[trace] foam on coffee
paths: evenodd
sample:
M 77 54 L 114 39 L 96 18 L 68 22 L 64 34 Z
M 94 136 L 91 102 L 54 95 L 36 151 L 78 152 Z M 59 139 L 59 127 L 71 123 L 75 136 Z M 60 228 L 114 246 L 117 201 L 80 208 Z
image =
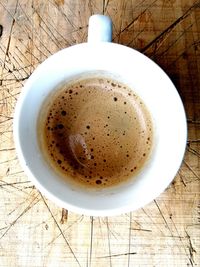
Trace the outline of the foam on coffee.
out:
M 83 186 L 97 188 L 102 188 L 117 185 L 128 180 L 139 172 L 147 160 L 151 151 L 152 143 L 152 123 L 150 115 L 142 100 L 127 86 L 120 82 L 103 77 L 92 77 L 73 81 L 62 86 L 55 95 L 51 97 L 50 103 L 47 108 L 42 135 L 42 140 L 41 145 L 47 156 L 47 159 L 55 170 L 59 172 L 66 180 L 77 183 Z

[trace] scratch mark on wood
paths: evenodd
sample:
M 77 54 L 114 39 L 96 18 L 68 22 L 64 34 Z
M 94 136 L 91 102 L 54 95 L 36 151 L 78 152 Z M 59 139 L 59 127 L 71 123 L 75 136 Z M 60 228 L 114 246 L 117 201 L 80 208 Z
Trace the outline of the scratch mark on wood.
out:
M 68 226 L 65 230 L 65 231 L 62 232 L 64 233 L 70 229 L 73 225 L 78 223 L 81 222 L 84 217 L 82 214 L 79 218 L 78 216 L 78 219 L 73 221 L 74 222 L 69 225 Z M 56 237 L 51 240 L 47 245 L 48 246 L 55 242 L 55 240 L 61 236 L 61 233 L 59 233 Z
M 39 198 L 38 200 L 37 197 L 38 199 L 39 193 L 24 210 L 9 226 L 5 232 L 0 236 L 0 241 L 8 232 L 17 222 L 22 216 L 26 213 L 35 205 L 41 200 Z M 34 204 L 34 202 L 36 199 L 37 199 L 37 200 Z
M 21 52 L 20 48 L 16 45 L 15 47 L 16 49 L 23 58 L 25 58 L 25 59 L 29 64 L 30 62 L 30 64 L 33 68 L 34 66 L 30 60 Z M 28 50 L 27 53 L 31 55 L 33 59 L 34 57 L 35 61 L 36 59 L 38 63 L 41 63 L 40 59 L 36 57 L 32 52 L 31 54 Z M 48 56 L 36 46 L 35 47 L 46 59 Z M 20 44 L 20 46 L 21 46 L 25 47 L 24 43 L 22 41 L 18 40 Z M 44 45 L 44 47 L 47 51 L 50 55 L 50 52 Z M 41 44 L 43 45 L 42 42 Z M 17 56 L 18 58 L 18 55 Z
M 187 140 L 187 143 L 196 143 L 200 142 L 200 139 L 195 139 L 191 140 Z
M 4 26 L 0 25 L 0 38 L 2 36 L 3 32 L 3 27 Z
M 181 243 L 181 247 L 178 243 L 177 246 L 181 248 L 182 246 L 184 250 L 185 251 L 185 255 L 189 258 L 187 254 L 187 250 L 184 243 L 182 239 L 184 238 L 182 237 L 181 236 L 176 225 L 176 224 L 173 219 L 173 215 L 171 213 L 169 217 L 171 221 L 172 222 L 177 234 L 176 238 L 177 237 L 178 237 Z M 172 236 L 173 240 L 175 237 L 173 234 Z M 165 204 L 166 208 L 167 210 L 167 207 Z
M 192 243 L 191 238 L 187 231 L 185 231 L 189 242 L 189 256 L 190 254 L 189 260 L 192 266 L 196 265 L 195 260 L 195 256 L 197 252 Z
M 184 19 L 188 17 L 193 10 L 198 7 L 199 7 L 200 3 L 199 1 L 194 4 L 181 16 L 177 19 L 169 26 L 163 31 L 155 38 L 148 44 L 143 48 L 142 47 L 141 52 L 144 53 L 149 48 L 153 45 L 155 45 L 156 46 L 154 50 L 155 51 L 157 49 L 158 43 L 162 42 L 164 37 L 166 39 L 168 36 L 177 25 L 181 23 Z
M 103 0 L 102 7 L 103 5 L 103 9 L 102 12 L 104 16 L 105 13 L 105 0 Z
M 0 184 L 0 187 L 7 186 L 15 185 L 22 184 L 26 184 L 31 182 L 29 181 L 25 181 L 23 182 L 17 182 L 2 184 Z M 1 180 L 0 182 L 2 182 Z
M 161 209 L 160 208 L 160 207 L 155 199 L 154 202 L 158 209 L 161 216 L 162 217 L 164 222 L 165 222 L 165 224 L 167 227 L 172 236 L 173 236 L 173 234 L 164 216 Z
M 54 35 L 54 32 L 58 33 L 60 37 L 61 36 L 63 38 L 68 45 L 72 45 L 55 29 L 57 28 L 53 27 L 53 32 L 48 25 L 49 25 L 53 26 L 52 25 L 50 22 L 46 23 L 44 19 L 43 21 L 42 15 L 41 17 L 39 13 L 35 8 L 34 10 L 40 19 L 41 21 L 45 26 L 49 32 L 49 33 L 46 31 L 42 25 L 41 23 L 41 27 L 44 31 L 55 44 L 59 47 L 58 45 L 59 43 L 61 48 L 63 46 L 58 42 L 58 38 Z M 54 39 L 51 38 L 53 37 Z
M 72 20 L 69 19 L 66 14 L 61 7 L 62 6 L 58 6 L 53 2 L 49 0 L 47 1 L 49 2 L 57 8 L 57 10 L 61 13 L 61 17 L 62 15 L 64 19 L 75 29 L 76 29 L 75 25 L 73 24 Z M 72 11 L 72 9 L 71 11 L 69 6 L 69 11 L 73 12 Z M 75 18 L 75 14 L 73 14 L 74 16 Z
M 107 0 L 107 1 L 104 7 L 104 15 L 106 13 L 110 0 Z
M 14 148 L 7 148 L 3 149 L 0 149 L 0 153 L 1 152 L 14 151 L 16 149 Z M 1 123 L 2 123 L 2 122 L 1 121 Z
M 67 222 L 68 216 L 68 210 L 67 210 L 63 208 L 62 209 L 62 213 L 60 223 L 63 224 L 66 222 Z
M 12 21 L 10 30 L 7 44 L 6 50 L 5 52 L 3 64 L 1 74 L 1 79 L 2 81 L 3 71 L 3 70 L 5 66 L 6 58 L 8 55 L 8 53 L 10 45 L 12 33 L 15 22 L 15 18 L 14 18 L 17 11 L 18 3 L 19 0 L 17 0 L 16 3 L 14 12 L 13 19 Z M 3 7 L 4 7 L 2 3 L 0 3 Z M 0 86 L 2 83 L 3 82 L 0 82 Z
M 152 232 L 153 231 L 149 229 L 135 228 L 131 228 L 131 230 L 138 231 L 148 232 Z
M 126 256 L 130 254 L 131 255 L 135 255 L 138 253 L 134 252 L 129 252 L 131 253 L 127 253 L 115 254 L 106 256 L 96 257 L 97 258 L 104 258 L 115 257 Z
M 74 257 L 74 258 L 76 261 L 78 265 L 78 266 L 82 267 L 81 266 L 77 257 L 76 256 L 69 243 L 63 232 L 54 216 L 49 207 L 42 194 L 40 193 L 42 199 L 47 209 L 51 215 L 58 229 L 67 245 L 70 251 Z
M 196 150 L 195 149 L 190 147 L 191 146 L 187 146 L 187 151 L 196 156 L 199 158 L 200 157 L 200 153 Z
M 112 267 L 111 253 L 110 238 L 109 223 L 108 217 L 106 217 L 107 232 L 108 241 L 108 245 L 109 255 L 110 256 L 109 261 L 110 267 Z
M 29 195 L 29 193 L 23 190 L 23 189 L 16 186 L 17 183 L 13 185 L 12 183 L 8 183 L 5 181 L 1 180 L 0 183 L 0 188 L 4 190 L 5 190 L 6 187 L 13 187 L 11 188 L 18 190 L 16 191 L 21 191 L 23 193 L 27 195 Z
M 187 146 L 187 151 L 198 157 L 200 157 L 200 153 L 196 150 L 195 149 L 190 147 L 191 146 Z
M 164 235 L 162 231 L 158 226 L 153 220 L 149 214 L 148 214 L 144 208 L 142 208 L 142 210 L 146 216 L 150 219 L 153 224 L 154 226 L 155 224 L 155 226 L 160 232 L 164 237 Z
M 4 79 L 0 79 L 0 83 L 4 81 L 23 81 L 28 79 L 29 77 L 28 75 L 27 77 L 17 78 L 12 78 Z
M 200 179 L 200 177 L 191 167 L 184 159 L 183 162 L 187 167 L 194 175 L 197 179 L 198 178 L 199 181 Z
M 22 70 L 28 75 L 29 75 L 27 71 L 25 70 L 31 67 L 31 64 L 29 65 L 17 68 L 13 68 L 13 70 L 9 69 L 7 74 L 4 75 L 4 80 L 6 80 L 8 76 L 12 75 L 14 72 L 18 72 L 17 73 Z M 21 62 L 20 64 L 23 64 L 23 61 L 19 58 Z
M 187 47 L 186 47 L 184 52 L 183 52 L 177 57 L 176 58 L 174 61 L 170 62 L 170 64 L 165 66 L 167 67 L 165 68 L 169 69 L 172 67 L 170 66 L 172 66 L 181 58 L 183 58 L 186 53 L 186 51 L 190 49 L 192 47 L 197 46 L 195 45 L 200 44 L 200 42 L 195 42 L 191 44 Z M 193 122 L 189 121 L 190 123 L 199 124 L 199 121 L 195 121 Z
M 150 8 L 152 7 L 157 0 L 154 1 L 149 5 L 135 18 L 124 28 L 112 39 L 114 40 L 125 31 L 129 29 L 135 22 L 136 21 Z
M 185 29 L 183 31 L 178 37 L 179 38 L 174 39 L 176 40 L 174 41 L 163 51 L 161 52 L 163 53 L 157 54 L 156 53 L 156 58 L 159 57 L 166 56 L 167 52 L 180 40 L 181 40 L 186 33 L 189 32 L 189 31 L 195 23 L 196 22 L 194 22 Z M 162 39 L 164 40 L 160 43 L 159 47 L 157 46 L 156 48 L 158 51 L 158 48 L 161 47 L 163 42 L 165 39 Z M 157 51 L 155 51 L 151 54 L 155 57 L 155 52 Z M 150 56 L 151 58 L 151 55 Z
M 45 48 L 47 52 L 51 55 L 53 53 L 44 45 L 43 41 L 38 34 L 38 33 L 35 29 L 34 32 L 39 40 L 41 45 Z M 32 25 L 32 23 L 29 17 L 24 10 L 20 4 L 19 5 L 20 7 L 27 20 L 28 20 L 31 25 Z M 31 39 L 31 37 L 29 33 L 30 33 L 30 29 L 28 28 L 27 27 L 25 23 L 26 33 L 29 39 Z M 41 52 L 39 53 L 44 53 L 38 48 L 35 44 L 35 48 L 39 51 Z M 30 54 L 31 55 L 35 57 L 35 55 L 34 54 L 29 52 Z M 24 45 L 22 41 L 21 40 L 21 44 Z M 40 60 L 36 58 L 38 61 L 39 62 Z M 33 28 L 32 30 L 32 35 L 33 33 Z M 30 60 L 29 63 L 31 63 Z M 47 34 L 48 36 L 48 33 Z
M 4 164 L 10 162 L 17 160 L 17 157 L 15 157 L 13 158 L 8 160 L 2 161 L 1 160 L 0 164 Z
M 94 219 L 92 215 L 90 219 L 91 221 L 90 236 L 90 252 L 89 261 L 90 267 L 91 267 L 92 259 L 93 244 L 93 229 Z
M 128 251 L 128 265 L 127 266 L 129 267 L 130 265 L 130 258 L 131 252 L 130 254 L 131 246 L 131 237 L 132 231 L 131 230 L 132 218 L 132 214 L 130 211 L 129 217 L 129 221 L 130 219 L 129 224 L 129 236 Z
M 179 169 L 178 173 L 181 180 L 181 181 L 186 188 L 187 185 L 182 174 L 181 173 Z

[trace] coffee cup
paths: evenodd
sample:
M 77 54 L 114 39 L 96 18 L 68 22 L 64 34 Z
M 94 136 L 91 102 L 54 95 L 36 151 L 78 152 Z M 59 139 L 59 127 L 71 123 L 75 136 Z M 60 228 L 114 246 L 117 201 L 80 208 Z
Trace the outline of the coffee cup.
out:
M 185 110 L 175 87 L 169 78 L 159 66 L 147 57 L 134 49 L 118 44 L 112 43 L 112 23 L 109 17 L 101 15 L 92 15 L 89 20 L 88 39 L 87 43 L 78 44 L 62 50 L 51 56 L 38 66 L 26 83 L 19 98 L 16 108 L 14 119 L 14 136 L 17 153 L 22 167 L 28 176 L 38 189 L 51 200 L 60 206 L 74 212 L 94 216 L 108 216 L 133 211 L 146 205 L 162 193 L 173 180 L 181 164 L 184 155 L 187 133 Z M 140 155 L 144 156 L 144 160 L 139 160 Z M 62 158 L 57 157 L 58 152 Z M 96 157 L 96 162 L 92 161 Z

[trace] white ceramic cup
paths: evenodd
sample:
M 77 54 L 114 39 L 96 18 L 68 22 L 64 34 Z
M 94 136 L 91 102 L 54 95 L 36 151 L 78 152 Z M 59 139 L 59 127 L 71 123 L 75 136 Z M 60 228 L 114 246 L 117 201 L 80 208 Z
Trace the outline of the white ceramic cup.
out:
M 29 78 L 24 87 L 16 107 L 14 119 L 14 135 L 17 152 L 23 169 L 39 190 L 50 199 L 62 207 L 77 213 L 96 216 L 104 216 L 115 215 L 135 210 L 150 202 L 166 189 L 177 173 L 184 155 L 187 134 L 186 119 L 182 103 L 175 87 L 163 70 L 151 60 L 136 50 L 111 42 L 112 36 L 112 23 L 109 17 L 101 15 L 95 15 L 90 17 L 87 43 L 78 44 L 62 50 L 51 56 L 40 65 Z M 90 191 L 71 186 L 58 177 L 45 160 L 38 144 L 37 127 L 38 116 L 44 101 L 51 92 L 61 83 L 84 73 L 103 71 L 118 77 L 130 85 L 143 100 L 151 114 L 154 127 L 154 144 L 152 153 L 148 162 L 139 174 L 127 184 L 103 190 Z

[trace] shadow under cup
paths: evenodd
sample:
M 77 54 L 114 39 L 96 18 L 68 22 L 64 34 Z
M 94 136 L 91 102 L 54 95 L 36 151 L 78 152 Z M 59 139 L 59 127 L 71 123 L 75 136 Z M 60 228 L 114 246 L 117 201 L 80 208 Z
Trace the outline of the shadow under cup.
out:
M 57 204 L 72 211 L 88 215 L 105 216 L 114 215 L 134 210 L 143 206 L 154 199 L 167 187 L 174 177 L 179 168 L 184 154 L 186 141 L 186 123 L 185 114 L 181 100 L 174 86 L 166 74 L 152 61 L 145 56 L 134 50 L 127 47 L 111 43 L 88 44 L 84 44 L 76 45 L 58 52 L 42 63 L 31 76 L 27 82 L 17 105 L 14 123 L 14 133 L 16 146 L 19 158 L 23 167 L 38 189 Z M 93 72 L 98 73 L 98 71 L 108 73 L 113 78 L 129 85 L 130 88 L 134 88 L 135 93 L 144 101 L 152 117 L 154 128 L 154 146 L 149 160 L 140 173 L 133 179 L 122 185 L 111 188 L 106 188 L 102 190 L 85 190 L 69 184 L 57 177 L 57 175 L 46 162 L 41 152 L 37 136 L 37 122 L 40 110 L 45 100 L 54 89 L 60 84 L 83 74 Z

